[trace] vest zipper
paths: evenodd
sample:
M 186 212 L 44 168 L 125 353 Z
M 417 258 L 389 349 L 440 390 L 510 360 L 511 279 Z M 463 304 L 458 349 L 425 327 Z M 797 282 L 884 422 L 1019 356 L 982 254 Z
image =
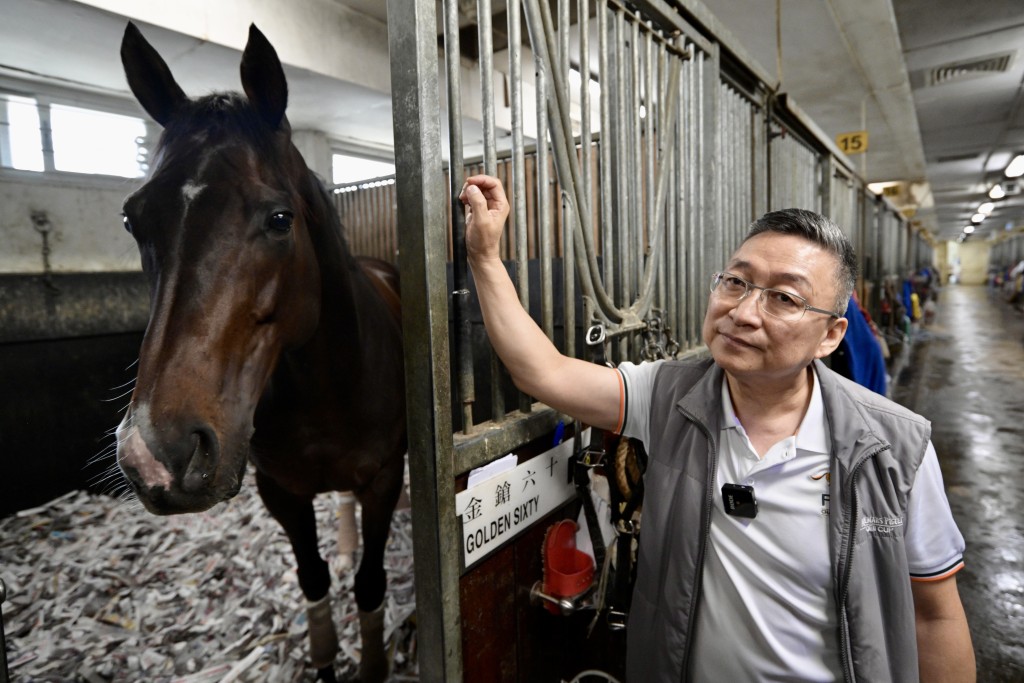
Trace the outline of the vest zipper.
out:
M 698 609 L 700 609 L 700 601 L 702 590 L 702 583 L 707 543 L 709 537 L 711 509 L 714 498 L 713 492 L 715 480 L 717 476 L 717 446 L 710 433 L 704 424 L 688 413 L 681 411 L 699 428 L 709 443 L 710 468 L 708 473 L 702 522 L 702 537 L 699 554 L 697 560 L 697 573 L 695 577 L 694 593 L 688 618 L 687 645 L 680 672 L 680 681 L 686 681 L 689 660 L 693 648 L 695 623 Z

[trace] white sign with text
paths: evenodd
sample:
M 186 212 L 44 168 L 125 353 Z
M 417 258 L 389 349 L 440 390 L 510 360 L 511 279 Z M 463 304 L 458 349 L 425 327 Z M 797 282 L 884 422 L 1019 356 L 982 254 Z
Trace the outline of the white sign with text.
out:
M 573 439 L 570 438 L 553 449 L 456 494 L 456 512 L 459 517 L 462 540 L 462 568 L 466 569 L 516 536 L 537 521 L 577 494 L 568 470 L 573 451 Z M 583 443 L 589 443 L 590 433 L 588 428 L 582 435 Z

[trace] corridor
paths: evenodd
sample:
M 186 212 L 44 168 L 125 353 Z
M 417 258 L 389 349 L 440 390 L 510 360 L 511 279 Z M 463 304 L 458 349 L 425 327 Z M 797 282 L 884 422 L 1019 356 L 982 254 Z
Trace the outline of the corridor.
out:
M 918 334 L 905 367 L 899 374 L 892 398 L 932 420 L 933 436 L 952 510 L 966 541 L 966 566 L 957 577 L 970 626 L 978 662 L 979 682 L 1024 682 L 1024 481 L 1021 476 L 1024 471 L 1024 317 L 995 293 L 982 286 L 952 286 L 942 289 L 936 322 Z

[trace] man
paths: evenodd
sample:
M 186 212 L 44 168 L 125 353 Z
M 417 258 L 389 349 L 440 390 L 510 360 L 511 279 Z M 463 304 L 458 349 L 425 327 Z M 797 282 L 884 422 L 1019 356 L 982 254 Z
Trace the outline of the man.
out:
M 489 337 L 520 390 L 590 425 L 643 439 L 649 453 L 637 575 L 628 628 L 627 680 L 645 683 L 691 681 L 975 681 L 973 650 L 954 575 L 962 566 L 963 540 L 951 517 L 926 420 L 838 376 L 817 360 L 834 351 L 848 326 L 842 315 L 856 280 L 856 263 L 850 243 L 830 220 L 803 210 L 776 212 L 756 221 L 744 242 L 713 279 L 703 334 L 711 358 L 621 365 L 617 370 L 561 355 L 523 309 L 499 256 L 498 243 L 510 208 L 500 181 L 488 176 L 469 177 L 460 197 L 466 205 L 467 250 Z

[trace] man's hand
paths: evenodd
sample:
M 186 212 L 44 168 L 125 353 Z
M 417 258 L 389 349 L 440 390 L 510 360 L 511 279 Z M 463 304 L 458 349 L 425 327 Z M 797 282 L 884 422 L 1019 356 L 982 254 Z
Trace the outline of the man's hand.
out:
M 470 261 L 499 258 L 499 247 L 504 225 L 510 210 L 506 195 L 500 180 L 490 176 L 478 175 L 467 178 L 459 197 L 465 205 L 466 237 L 467 256 Z

